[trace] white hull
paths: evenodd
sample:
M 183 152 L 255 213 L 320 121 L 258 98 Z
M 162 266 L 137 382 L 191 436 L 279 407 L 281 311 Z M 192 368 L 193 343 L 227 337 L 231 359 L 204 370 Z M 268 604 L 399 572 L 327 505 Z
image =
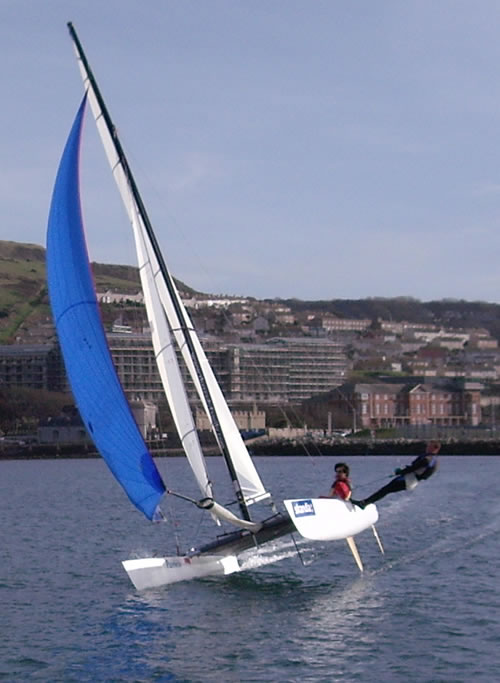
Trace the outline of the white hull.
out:
M 168 557 L 146 558 L 123 561 L 123 566 L 136 589 L 141 590 L 192 579 L 218 575 L 225 575 L 240 571 L 240 567 L 236 556 L 229 556 L 223 557 L 214 555 L 199 557 Z
M 373 526 L 378 521 L 378 510 L 373 504 L 367 506 L 364 510 L 348 502 L 331 498 L 320 498 L 318 499 L 297 499 L 284 501 L 287 510 L 298 532 L 306 539 L 320 541 L 329 541 L 349 538 Z
M 378 520 L 377 508 L 373 505 L 369 505 L 363 510 L 346 501 L 326 499 L 297 499 L 284 501 L 286 508 L 297 531 L 306 539 L 318 541 L 327 541 L 348 539 L 373 526 Z M 123 566 L 136 589 L 141 590 L 208 576 L 227 575 L 241 570 L 236 554 L 222 555 L 211 555 L 162 557 L 135 559 L 122 562 Z M 293 529 L 288 528 L 286 533 L 293 533 Z

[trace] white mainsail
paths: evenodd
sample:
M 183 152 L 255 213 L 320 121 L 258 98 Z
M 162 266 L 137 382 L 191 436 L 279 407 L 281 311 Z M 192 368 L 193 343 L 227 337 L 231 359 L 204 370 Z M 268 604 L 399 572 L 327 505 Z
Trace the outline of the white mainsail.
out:
M 75 51 L 93 115 L 116 183 L 133 227 L 141 279 L 158 368 L 176 427 L 195 477 L 204 496 L 212 495 L 204 460 L 170 332 L 172 331 L 206 412 L 211 420 L 210 413 L 186 338 L 188 334 L 217 418 L 238 482 L 244 501 L 248 505 L 271 496 L 264 487 L 236 425 L 186 310 L 173 281 L 167 286 L 140 211 L 137 205 L 123 161 L 118 153 L 114 138 L 114 131 L 110 129 L 87 69 L 75 44 Z M 214 428 L 220 447 L 221 443 Z

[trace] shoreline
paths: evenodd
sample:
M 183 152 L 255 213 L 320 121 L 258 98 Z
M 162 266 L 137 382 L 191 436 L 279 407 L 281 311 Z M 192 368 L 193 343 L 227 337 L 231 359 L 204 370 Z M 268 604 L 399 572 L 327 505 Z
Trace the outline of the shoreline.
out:
M 296 440 L 264 441 L 259 440 L 248 444 L 250 454 L 255 457 L 264 456 L 341 456 L 416 455 L 423 452 L 427 440 L 421 439 L 372 439 L 350 439 L 343 441 L 330 441 L 312 440 L 301 442 Z M 47 445 L 31 444 L 23 446 L 8 446 L 0 450 L 0 460 L 33 459 L 88 459 L 101 458 L 98 453 L 91 445 L 73 444 Z M 448 439 L 441 441 L 442 445 L 440 455 L 484 455 L 493 456 L 500 455 L 500 439 L 480 439 L 474 440 Z M 168 448 L 163 446 L 155 448 L 150 446 L 152 457 L 181 457 L 185 454 L 180 447 Z M 213 446 L 203 448 L 207 457 L 218 456 L 218 450 Z

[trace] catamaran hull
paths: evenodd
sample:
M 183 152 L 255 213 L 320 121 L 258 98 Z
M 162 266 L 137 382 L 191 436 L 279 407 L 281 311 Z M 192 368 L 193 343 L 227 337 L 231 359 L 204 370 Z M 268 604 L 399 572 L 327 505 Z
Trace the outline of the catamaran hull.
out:
M 122 563 L 131 581 L 138 590 L 157 587 L 181 581 L 212 576 L 232 574 L 241 570 L 237 555 L 247 550 L 296 532 L 306 539 L 320 541 L 329 541 L 350 538 L 374 525 L 378 519 L 377 507 L 370 505 L 363 510 L 347 502 L 333 499 L 296 499 L 284 501 L 288 514 L 280 514 L 263 523 L 262 529 L 255 534 L 245 530 L 222 535 L 215 541 L 200 548 L 190 556 L 148 558 L 128 560 Z
M 233 556 L 213 556 L 181 557 L 164 557 L 135 559 L 122 562 L 124 568 L 136 589 L 141 590 L 157 587 L 177 582 L 210 576 L 227 575 L 239 571 L 240 567 L 237 558 Z
M 297 531 L 306 539 L 318 541 L 331 541 L 349 538 L 373 526 L 378 521 L 378 512 L 376 506 L 372 504 L 363 509 L 341 499 L 324 498 L 318 499 L 303 499 L 285 500 L 284 504 Z

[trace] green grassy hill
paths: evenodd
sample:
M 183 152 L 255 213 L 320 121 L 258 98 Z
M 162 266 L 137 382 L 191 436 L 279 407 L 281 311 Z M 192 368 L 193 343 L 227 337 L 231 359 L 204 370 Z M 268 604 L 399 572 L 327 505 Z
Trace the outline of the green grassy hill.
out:
M 49 335 L 51 330 L 51 315 L 47 292 L 45 266 L 45 249 L 39 245 L 18 243 L 10 241 L 0 241 L 0 344 L 9 344 L 19 339 L 26 344 L 37 340 L 30 338 L 31 330 L 45 326 Z M 116 292 L 135 293 L 140 290 L 140 282 L 137 268 L 124 265 L 110 265 L 93 263 L 92 265 L 97 291 L 112 290 Z M 192 291 L 177 280 L 178 285 L 182 291 Z
M 45 275 L 45 250 L 37 245 L 0 241 L 0 343 L 5 344 L 14 341 L 17 331 L 26 320 L 50 317 L 46 290 Z

